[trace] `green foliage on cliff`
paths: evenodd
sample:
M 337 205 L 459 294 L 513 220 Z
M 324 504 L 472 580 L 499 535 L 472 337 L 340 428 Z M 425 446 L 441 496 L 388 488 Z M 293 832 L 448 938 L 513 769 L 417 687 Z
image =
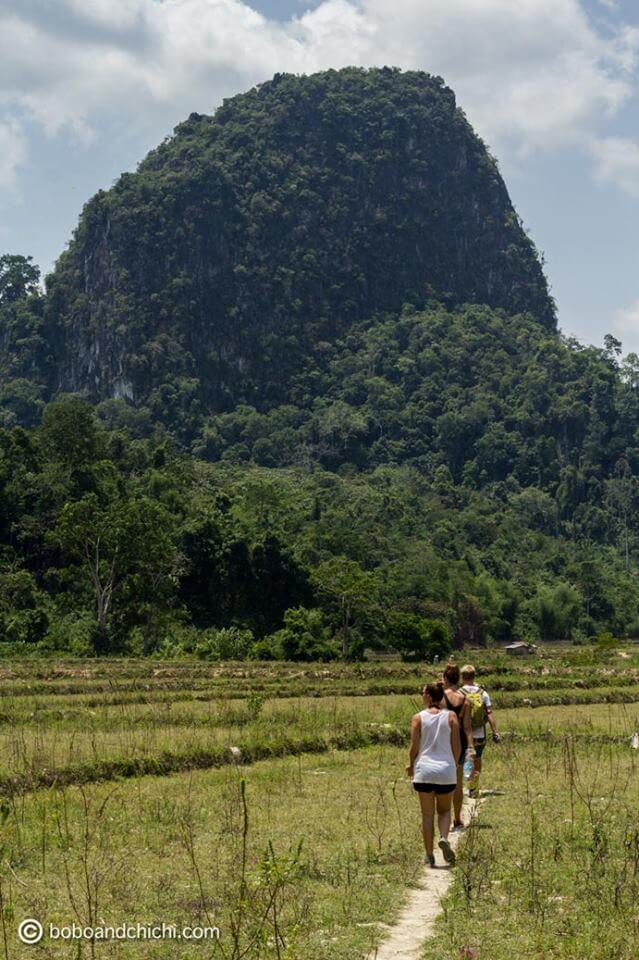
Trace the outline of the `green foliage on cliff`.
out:
M 30 257 L 9 254 L 0 257 L 0 423 L 7 425 L 19 423 L 27 427 L 36 424 L 41 416 L 51 374 L 50 364 L 53 344 L 48 341 L 49 332 L 44 317 L 44 300 L 39 289 L 40 273 Z
M 509 316 L 482 306 L 467 305 L 452 312 L 434 301 L 424 312 L 406 308 L 400 316 L 388 316 L 354 326 L 346 337 L 327 347 L 322 361 L 310 366 L 291 384 L 291 402 L 263 413 L 245 404 L 230 413 L 209 417 L 192 448 L 195 455 L 238 462 L 249 460 L 268 466 L 320 463 L 329 469 L 368 469 L 387 463 L 407 463 L 430 474 L 442 467 L 456 481 L 475 489 L 512 478 L 523 487 L 537 487 L 554 495 L 558 511 L 570 511 L 584 500 L 600 503 L 605 481 L 622 457 L 639 473 L 639 441 L 635 433 L 639 419 L 639 361 L 632 355 L 620 364 L 614 339 L 603 349 L 586 347 L 546 330 L 526 315 Z
M 441 79 L 423 73 L 349 68 L 303 77 L 283 75 L 225 103 L 213 117 L 193 115 L 141 163 L 137 172 L 123 175 L 111 190 L 97 194 L 85 207 L 75 236 L 48 282 L 47 325 L 57 353 L 52 390 L 82 391 L 97 399 L 128 397 L 148 411 L 150 419 L 170 425 L 181 438 L 193 439 L 205 415 L 248 403 L 262 410 L 290 401 L 290 382 L 357 322 L 409 302 L 421 305 L 436 291 L 454 303 L 481 302 L 514 313 L 527 311 L 545 328 L 554 327 L 554 309 L 534 246 L 522 228 L 495 164 Z

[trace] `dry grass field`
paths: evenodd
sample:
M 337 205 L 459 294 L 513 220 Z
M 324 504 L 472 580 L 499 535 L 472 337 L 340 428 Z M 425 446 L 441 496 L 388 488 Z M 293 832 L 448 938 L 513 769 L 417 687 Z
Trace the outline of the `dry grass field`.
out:
M 386 662 L 346 666 L 125 661 L 4 662 L 0 675 L 1 945 L 8 960 L 32 957 L 192 960 L 199 958 L 303 960 L 364 960 L 398 912 L 422 865 L 418 807 L 404 773 L 408 721 L 419 704 L 419 686 L 437 668 Z M 585 648 L 562 648 L 516 662 L 490 652 L 473 654 L 485 684 L 493 694 L 505 743 L 487 749 L 481 815 L 464 839 L 458 868 L 434 937 L 423 957 L 477 957 L 485 960 L 592 957 L 631 960 L 639 948 L 636 902 L 639 880 L 639 752 L 631 748 L 632 733 L 639 728 L 639 654 L 632 648 L 603 652 Z M 48 924 L 95 928 L 125 924 L 218 929 L 210 939 L 62 940 L 49 937 Z M 46 934 L 36 946 L 20 942 L 16 928 L 27 917 L 42 921 Z

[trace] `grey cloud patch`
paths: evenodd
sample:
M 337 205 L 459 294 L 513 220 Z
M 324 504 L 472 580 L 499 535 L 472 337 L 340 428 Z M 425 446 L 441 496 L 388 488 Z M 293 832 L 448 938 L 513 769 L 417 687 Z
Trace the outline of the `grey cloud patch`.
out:
M 639 142 L 624 137 L 607 137 L 593 141 L 591 145 L 591 152 L 596 163 L 595 172 L 599 181 L 612 183 L 630 196 L 639 199 Z
M 25 158 L 27 149 L 26 144 L 26 139 L 22 125 L 14 118 L 8 118 L 0 121 L 0 187 L 8 188 L 13 186 L 17 175 L 18 168 Z
M 66 43 L 77 42 L 100 46 L 116 46 L 133 51 L 137 50 L 141 51 L 150 50 L 154 41 L 154 33 L 142 9 L 132 24 L 128 23 L 120 26 L 102 20 L 98 21 L 89 14 L 91 0 L 81 7 L 70 8 L 64 0 L 53 5 L 49 0 L 3 0 L 3 10 L 24 22 L 28 22 L 48 36 L 62 40 Z

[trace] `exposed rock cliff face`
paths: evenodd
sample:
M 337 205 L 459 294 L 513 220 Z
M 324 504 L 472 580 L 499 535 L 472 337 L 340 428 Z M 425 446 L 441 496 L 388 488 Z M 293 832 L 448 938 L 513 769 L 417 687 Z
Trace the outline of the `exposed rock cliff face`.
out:
M 227 409 L 242 401 L 263 408 L 286 401 L 292 381 L 308 355 L 342 335 L 353 321 L 424 300 L 436 293 L 456 302 L 479 301 L 512 313 L 528 311 L 547 327 L 554 326 L 554 310 L 535 249 L 522 228 L 495 163 L 456 105 L 454 95 L 440 80 L 421 73 L 349 69 L 306 77 L 282 76 L 224 104 L 213 117 L 194 115 L 144 160 L 135 174 L 125 174 L 109 192 L 101 192 L 86 205 L 76 235 L 49 282 L 48 321 L 57 347 L 56 390 L 84 390 L 94 397 L 123 397 L 145 402 L 160 390 L 167 405 L 175 388 L 201 411 Z

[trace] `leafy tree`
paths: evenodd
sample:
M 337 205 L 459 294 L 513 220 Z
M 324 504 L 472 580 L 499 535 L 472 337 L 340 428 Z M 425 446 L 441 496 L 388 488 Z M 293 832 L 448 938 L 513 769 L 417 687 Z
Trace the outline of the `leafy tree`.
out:
M 559 583 L 552 587 L 543 587 L 539 590 L 534 604 L 535 616 L 540 638 L 544 640 L 556 640 L 569 639 L 576 624 L 580 607 L 579 596 L 576 590 L 568 583 Z
M 337 556 L 323 562 L 313 571 L 313 579 L 320 596 L 323 597 L 328 609 L 336 615 L 341 642 L 342 656 L 347 660 L 351 654 L 350 633 L 353 626 L 365 617 L 375 603 L 378 593 L 377 585 L 373 576 L 362 568 L 358 563 L 341 556 Z
M 606 491 L 609 502 L 616 517 L 616 522 L 621 535 L 626 572 L 630 570 L 630 527 L 631 519 L 636 512 L 636 508 L 638 488 L 637 481 L 627 460 L 621 459 L 615 466 L 613 477 L 606 481 Z
M 325 623 L 322 611 L 317 609 L 298 608 L 287 610 L 284 616 L 284 627 L 274 635 L 273 642 L 285 659 L 294 661 L 331 660 L 338 654 L 338 649 L 330 640 L 330 631 Z
M 81 466 L 96 459 L 99 447 L 99 431 L 90 404 L 77 398 L 51 402 L 44 411 L 40 433 L 41 441 L 46 452 L 54 461 L 58 461 L 71 468 Z
M 450 631 L 446 624 L 436 620 L 429 620 L 407 613 L 394 613 L 389 617 L 388 630 L 388 635 L 393 647 L 401 653 L 403 659 L 409 661 L 420 661 L 431 660 L 436 656 L 445 656 L 451 651 L 451 642 Z
M 41 591 L 30 573 L 14 564 L 6 564 L 0 567 L 0 636 L 2 640 L 18 645 L 39 643 L 45 635 L 49 624 L 49 606 L 46 595 Z
M 33 257 L 6 254 L 0 257 L 0 308 L 9 304 L 13 304 L 30 296 L 37 292 L 40 278 L 40 271 L 33 263 Z
M 83 580 L 93 596 L 96 623 L 95 646 L 98 653 L 110 652 L 117 639 L 113 631 L 114 618 L 122 624 L 129 618 L 135 620 L 136 609 L 145 599 L 157 605 L 165 603 L 174 595 L 177 560 L 170 515 L 157 504 L 146 498 L 118 500 L 103 506 L 94 494 L 88 494 L 80 500 L 66 505 L 48 539 L 59 548 L 64 558 L 79 565 Z

